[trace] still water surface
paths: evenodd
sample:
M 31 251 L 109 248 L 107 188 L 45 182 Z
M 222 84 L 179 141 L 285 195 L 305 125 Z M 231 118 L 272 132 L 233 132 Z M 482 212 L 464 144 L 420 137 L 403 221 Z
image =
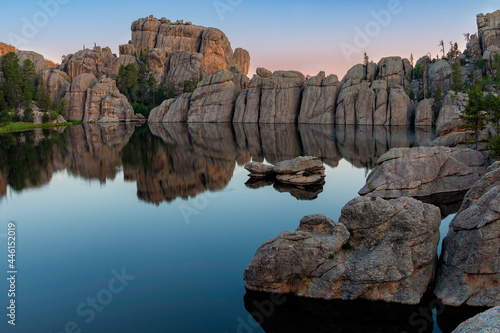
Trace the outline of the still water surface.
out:
M 449 309 L 442 315 L 428 319 L 421 315 L 410 317 L 422 308 L 429 312 L 430 298 L 417 308 L 368 302 L 327 302 L 298 299 L 287 296 L 286 302 L 268 307 L 271 295 L 246 293 L 242 278 L 244 269 L 261 243 L 285 230 L 295 230 L 303 215 L 321 213 L 338 220 L 342 207 L 356 195 L 379 157 L 392 147 L 407 147 L 430 144 L 432 133 L 404 128 L 271 125 L 260 125 L 172 124 L 163 125 L 82 125 L 56 130 L 0 135 L 0 234 L 6 234 L 8 220 L 17 222 L 18 271 L 17 324 L 14 330 L 2 319 L 0 331 L 15 332 L 206 332 L 449 332 L 469 315 Z M 326 185 L 308 190 L 269 184 L 246 184 L 248 177 L 242 165 L 252 160 L 274 163 L 302 155 L 319 156 L 326 165 Z M 0 238 L 1 270 L 7 271 L 7 249 L 5 238 Z M 441 229 L 443 237 L 451 217 L 447 217 Z M 0 288 L 7 290 L 7 281 Z

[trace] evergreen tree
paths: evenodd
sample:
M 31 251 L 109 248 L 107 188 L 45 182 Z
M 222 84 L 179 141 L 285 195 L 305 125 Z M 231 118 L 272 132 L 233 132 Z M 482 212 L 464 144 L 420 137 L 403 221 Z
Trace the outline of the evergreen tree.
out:
M 37 75 L 35 64 L 31 60 L 27 59 L 23 63 L 23 65 L 21 69 L 23 78 L 22 92 L 22 96 L 23 106 L 27 109 L 31 104 L 32 100 L 34 99 L 36 94 L 36 90 L 35 86 L 33 82 Z
M 462 91 L 463 87 L 462 80 L 461 65 L 459 61 L 455 61 L 452 66 L 452 88 L 455 92 L 459 92 Z
M 4 109 L 0 111 L 0 125 L 4 125 L 8 124 L 11 120 L 11 117 L 7 109 Z
M 51 99 L 46 89 L 43 79 L 41 79 L 39 83 L 38 88 L 36 94 L 36 102 L 41 111 L 46 112 L 48 112 L 51 107 Z
M 5 101 L 8 107 L 18 108 L 20 106 L 22 99 L 22 94 L 23 78 L 21 69 L 19 65 L 19 60 L 16 54 L 11 52 L 3 56 L 2 60 L 1 69 L 3 71 L 4 79 L 2 86 L 3 93 Z
M 493 94 L 489 93 L 485 98 L 485 107 L 490 116 L 490 120 L 496 128 L 498 132 L 499 129 L 500 131 L 500 96 L 496 97 Z
M 466 128 L 474 131 L 474 138 L 476 149 L 478 149 L 479 133 L 485 126 L 488 119 L 488 115 L 485 111 L 485 103 L 482 91 L 480 85 L 475 85 L 471 90 L 469 94 L 469 99 L 468 103 L 465 108 L 465 110 L 461 112 L 460 118 L 464 120 L 465 122 L 464 128 Z

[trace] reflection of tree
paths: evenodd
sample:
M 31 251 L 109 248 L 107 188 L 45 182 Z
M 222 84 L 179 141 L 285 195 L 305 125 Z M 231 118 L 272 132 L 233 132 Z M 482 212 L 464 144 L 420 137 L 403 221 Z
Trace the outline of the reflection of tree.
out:
M 35 131 L 37 132 L 11 133 L 0 136 L 0 169 L 3 174 L 2 178 L 4 184 L 11 186 L 14 190 L 19 191 L 27 187 L 34 187 L 42 185 L 46 183 L 50 180 L 52 173 L 55 169 L 53 162 L 54 151 L 64 147 L 67 141 L 66 134 L 55 131 Z M 38 143 L 35 136 L 41 136 L 41 140 Z

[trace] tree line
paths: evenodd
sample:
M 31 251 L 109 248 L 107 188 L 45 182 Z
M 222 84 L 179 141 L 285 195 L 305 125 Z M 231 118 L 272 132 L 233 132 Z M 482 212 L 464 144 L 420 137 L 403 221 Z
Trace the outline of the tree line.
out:
M 32 106 L 34 101 L 39 108 L 44 114 L 42 118 L 42 122 L 46 122 L 56 119 L 60 115 L 65 116 L 66 112 L 65 102 L 61 100 L 52 102 L 49 94 L 41 77 L 36 72 L 35 64 L 29 59 L 24 60 L 21 66 L 18 56 L 14 52 L 10 52 L 3 56 L 0 64 L 0 68 L 3 78 L 0 83 L 0 125 L 4 125 L 12 121 L 16 122 L 20 121 L 27 122 L 33 122 L 34 118 Z M 18 110 L 24 110 L 22 119 L 18 114 Z

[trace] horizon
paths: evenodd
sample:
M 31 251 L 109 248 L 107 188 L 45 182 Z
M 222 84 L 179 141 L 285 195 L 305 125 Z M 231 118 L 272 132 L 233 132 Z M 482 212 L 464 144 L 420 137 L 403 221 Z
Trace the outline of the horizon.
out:
M 447 51 L 450 41 L 457 42 L 462 52 L 466 46 L 463 33 L 477 34 L 476 15 L 490 13 L 498 10 L 498 1 L 482 0 L 458 7 L 448 0 L 436 4 L 429 1 L 395 0 L 334 4 L 322 4 L 318 1 L 312 1 L 306 4 L 296 0 L 285 2 L 280 0 L 272 4 L 266 4 L 261 0 L 250 3 L 242 0 L 217 0 L 208 2 L 194 1 L 183 3 L 152 1 L 139 7 L 130 1 L 98 3 L 104 8 L 99 11 L 94 10 L 94 1 L 87 2 L 84 7 L 72 0 L 27 0 L 16 3 L 4 4 L 5 11 L 12 14 L 1 22 L 0 41 L 12 45 L 21 50 L 34 51 L 59 64 L 62 56 L 79 51 L 85 46 L 90 49 L 95 44 L 104 47 L 108 46 L 119 56 L 118 45 L 127 44 L 131 37 L 130 26 L 134 20 L 152 15 L 159 19 L 165 17 L 173 21 L 179 20 L 190 21 L 195 25 L 218 28 L 225 33 L 234 49 L 241 47 L 249 51 L 251 59 L 249 78 L 253 75 L 257 67 L 263 67 L 272 71 L 281 70 L 295 70 L 312 77 L 322 70 L 328 75 L 335 74 L 341 79 L 349 69 L 363 61 L 363 55 L 366 51 L 371 61 L 378 62 L 382 57 L 397 56 L 408 59 L 412 53 L 415 61 L 429 53 L 434 57 L 440 53 L 439 41 L 444 40 Z M 308 18 L 303 24 L 297 24 L 302 17 L 316 17 L 316 21 Z M 114 10 L 117 14 L 110 18 L 108 14 Z

